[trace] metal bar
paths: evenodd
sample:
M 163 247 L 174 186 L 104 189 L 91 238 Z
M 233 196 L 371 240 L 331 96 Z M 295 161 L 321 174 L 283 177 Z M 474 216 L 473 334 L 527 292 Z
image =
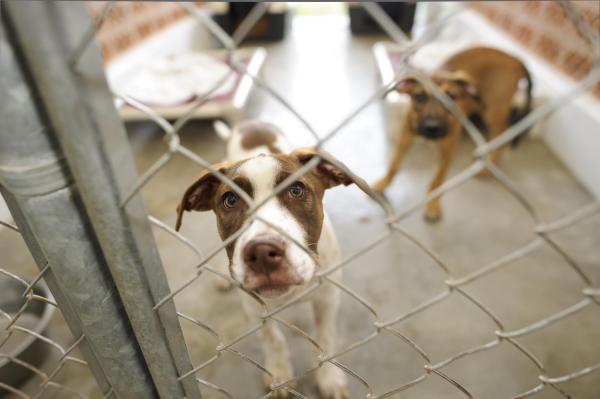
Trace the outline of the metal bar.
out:
M 53 132 L 37 106 L 34 95 L 21 71 L 25 70 L 11 47 L 18 48 L 12 35 L 10 21 L 6 22 L 6 31 L 3 23 L 0 43 L 1 65 L 0 82 L 6 96 L 0 109 L 0 189 L 26 243 L 56 301 L 73 336 L 84 337 L 79 346 L 104 395 L 113 390 L 119 398 L 150 398 L 154 392 L 141 357 L 138 345 L 131 337 L 131 328 L 110 278 L 102 255 L 95 244 L 87 217 L 81 209 L 80 202 Z
M 70 297 L 77 292 L 68 289 L 63 290 L 54 273 L 61 273 L 60 267 L 58 268 L 49 268 L 43 275 L 44 281 L 49 288 L 71 333 L 74 337 L 85 335 L 85 339 L 80 342 L 78 346 L 84 357 L 90 370 L 94 376 L 102 393 L 105 394 L 112 391 L 111 375 L 105 373 L 102 362 L 105 360 L 98 356 L 93 347 L 102 345 L 94 335 L 104 335 L 108 331 L 91 331 L 88 337 L 87 332 L 91 325 L 84 325 L 77 312 L 82 310 L 73 306 L 70 302 L 78 300 Z M 21 230 L 23 238 L 35 262 L 40 270 L 44 270 L 49 261 L 45 256 L 42 248 L 36 239 L 33 232 L 19 206 L 19 201 L 0 184 L 0 193 L 4 199 L 13 217 Z M 123 337 L 113 336 L 113 342 L 118 343 Z M 127 345 L 129 340 L 125 339 L 120 345 Z M 64 266 L 60 261 L 57 265 Z M 114 326 L 108 325 L 114 330 Z M 115 351 L 119 347 L 113 347 Z M 110 353 L 103 353 L 110 356 Z
M 15 22 L 15 31 L 38 88 L 49 118 L 56 131 L 99 244 L 132 326 L 158 394 L 162 398 L 200 397 L 200 393 L 195 381 L 178 382 L 178 376 L 192 369 L 179 323 L 173 303 L 166 304 L 155 312 L 153 307 L 157 300 L 169 293 L 166 278 L 140 197 L 136 195 L 123 209 L 119 206 L 124 193 L 136 180 L 135 166 L 129 148 L 124 128 L 116 112 L 104 75 L 99 49 L 93 42 L 83 51 L 75 64 L 71 66 L 68 61 L 91 22 L 83 3 L 41 2 L 26 3 L 9 1 L 7 8 L 9 15 Z M 109 151 L 116 148 L 121 151 Z

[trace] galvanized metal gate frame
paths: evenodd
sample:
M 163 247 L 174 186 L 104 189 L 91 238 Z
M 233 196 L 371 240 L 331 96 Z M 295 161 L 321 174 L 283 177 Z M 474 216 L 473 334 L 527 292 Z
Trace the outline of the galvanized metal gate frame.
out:
M 191 398 L 201 396 L 193 380 L 178 382 L 178 376 L 192 369 L 173 303 L 158 311 L 153 311 L 154 303 L 169 293 L 168 285 L 141 199 L 136 196 L 121 208 L 125 189 L 135 182 L 136 172 L 125 130 L 116 112 L 104 75 L 99 49 L 94 45 L 87 46 L 75 63 L 71 62 L 81 39 L 89 34 L 92 22 L 83 5 L 64 2 L 10 2 L 2 2 L 4 26 L 7 30 L 3 44 L 3 58 L 10 59 L 3 74 L 7 88 L 24 92 L 20 103 L 4 103 L 2 107 L 1 168 L 3 191 L 13 215 L 41 269 L 50 268 L 44 276 L 64 313 L 74 336 L 85 335 L 84 352 L 104 392 L 112 391 L 118 398 Z M 56 244 L 59 237 L 65 238 L 64 247 Z M 19 71 L 26 71 L 30 76 L 22 76 Z M 109 151 L 117 147 L 123 151 Z

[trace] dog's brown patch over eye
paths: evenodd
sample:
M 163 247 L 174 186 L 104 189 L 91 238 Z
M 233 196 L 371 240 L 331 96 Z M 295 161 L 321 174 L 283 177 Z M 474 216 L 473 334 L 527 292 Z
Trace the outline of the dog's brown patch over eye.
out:
M 212 208 L 217 218 L 217 225 L 220 237 L 224 240 L 234 234 L 242 227 L 248 216 L 247 215 L 248 206 L 244 200 L 227 185 L 221 184 L 217 190 Z M 234 172 L 230 177 L 237 186 L 252 198 L 253 194 L 252 186 L 248 178 L 241 176 L 236 177 Z M 235 240 L 225 248 L 230 259 L 233 254 L 234 245 L 236 241 Z
M 224 240 L 236 232 L 244 224 L 248 207 L 243 198 L 230 187 L 224 183 L 213 173 L 205 172 L 186 191 L 178 208 L 178 217 L 175 229 L 180 229 L 184 211 L 202 211 L 214 210 L 217 219 L 217 225 L 220 236 Z M 245 177 L 237 175 L 240 163 L 224 163 L 215 165 L 217 170 L 230 179 L 245 193 L 252 198 L 253 194 L 252 186 L 249 180 Z M 226 247 L 227 253 L 231 257 L 235 243 L 235 241 Z
M 320 163 L 312 170 L 293 183 L 278 196 L 283 206 L 287 208 L 304 230 L 306 234 L 306 241 L 308 248 L 317 253 L 317 244 L 321 235 L 324 213 L 322 200 L 326 189 L 342 184 L 347 186 L 353 182 L 347 174 L 323 158 Z M 316 154 L 314 149 L 298 149 L 288 156 L 276 156 L 280 163 L 281 171 L 275 180 L 278 185 L 312 159 Z
M 317 253 L 317 243 L 320 237 L 324 215 L 323 212 L 322 200 L 324 188 L 309 174 L 303 177 L 307 182 L 297 181 L 293 183 L 286 189 L 282 191 L 278 197 L 281 203 L 302 227 L 306 234 L 306 240 L 308 248 Z M 277 176 L 276 183 L 279 184 L 289 176 L 294 171 L 283 171 Z

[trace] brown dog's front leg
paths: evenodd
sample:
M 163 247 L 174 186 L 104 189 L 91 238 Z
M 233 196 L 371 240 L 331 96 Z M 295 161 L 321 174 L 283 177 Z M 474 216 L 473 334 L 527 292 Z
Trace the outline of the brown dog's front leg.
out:
M 400 136 L 394 148 L 393 154 L 385 176 L 373 185 L 374 191 L 381 193 L 389 186 L 399 169 L 400 165 L 414 138 L 414 133 L 408 128 L 408 124 L 405 123 Z
M 448 137 L 440 141 L 439 145 L 440 155 L 440 161 L 435 175 L 429 186 L 428 193 L 432 192 L 440 186 L 444 181 L 451 162 L 457 149 L 461 134 L 460 128 L 455 128 Z M 431 222 L 437 222 L 441 216 L 441 208 L 439 202 L 441 196 L 437 196 L 426 204 L 425 217 L 426 221 Z
M 504 132 L 508 127 L 508 120 L 510 113 L 510 107 L 503 107 L 497 106 L 487 114 L 487 118 L 490 129 L 490 140 L 493 139 Z M 487 157 L 488 161 L 495 165 L 499 162 L 500 157 L 507 145 L 505 145 L 491 152 Z M 484 169 L 478 173 L 477 177 L 490 177 L 491 173 L 488 169 Z M 509 105 L 510 98 L 505 100 Z

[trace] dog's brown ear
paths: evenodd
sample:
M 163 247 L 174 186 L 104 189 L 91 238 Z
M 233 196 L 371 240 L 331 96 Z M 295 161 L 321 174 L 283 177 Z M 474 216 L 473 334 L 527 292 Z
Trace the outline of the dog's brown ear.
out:
M 175 229 L 179 231 L 182 223 L 183 213 L 186 211 L 207 211 L 212 209 L 212 200 L 220 181 L 214 174 L 209 171 L 206 171 L 190 186 L 186 190 L 177 209 L 177 217 Z M 216 164 L 211 167 L 223 173 L 226 168 L 226 164 Z
M 351 184 L 354 182 L 350 176 L 346 173 L 344 169 L 348 169 L 344 165 L 335 160 L 338 163 L 343 167 L 340 167 L 327 160 L 322 158 L 318 165 L 313 170 L 324 184 L 326 189 L 334 187 L 342 184 L 346 186 Z M 309 162 L 317 154 L 314 148 L 301 148 L 292 152 L 291 155 L 297 158 L 299 162 L 303 165 Z M 335 159 L 328 154 L 326 155 L 330 158 Z

